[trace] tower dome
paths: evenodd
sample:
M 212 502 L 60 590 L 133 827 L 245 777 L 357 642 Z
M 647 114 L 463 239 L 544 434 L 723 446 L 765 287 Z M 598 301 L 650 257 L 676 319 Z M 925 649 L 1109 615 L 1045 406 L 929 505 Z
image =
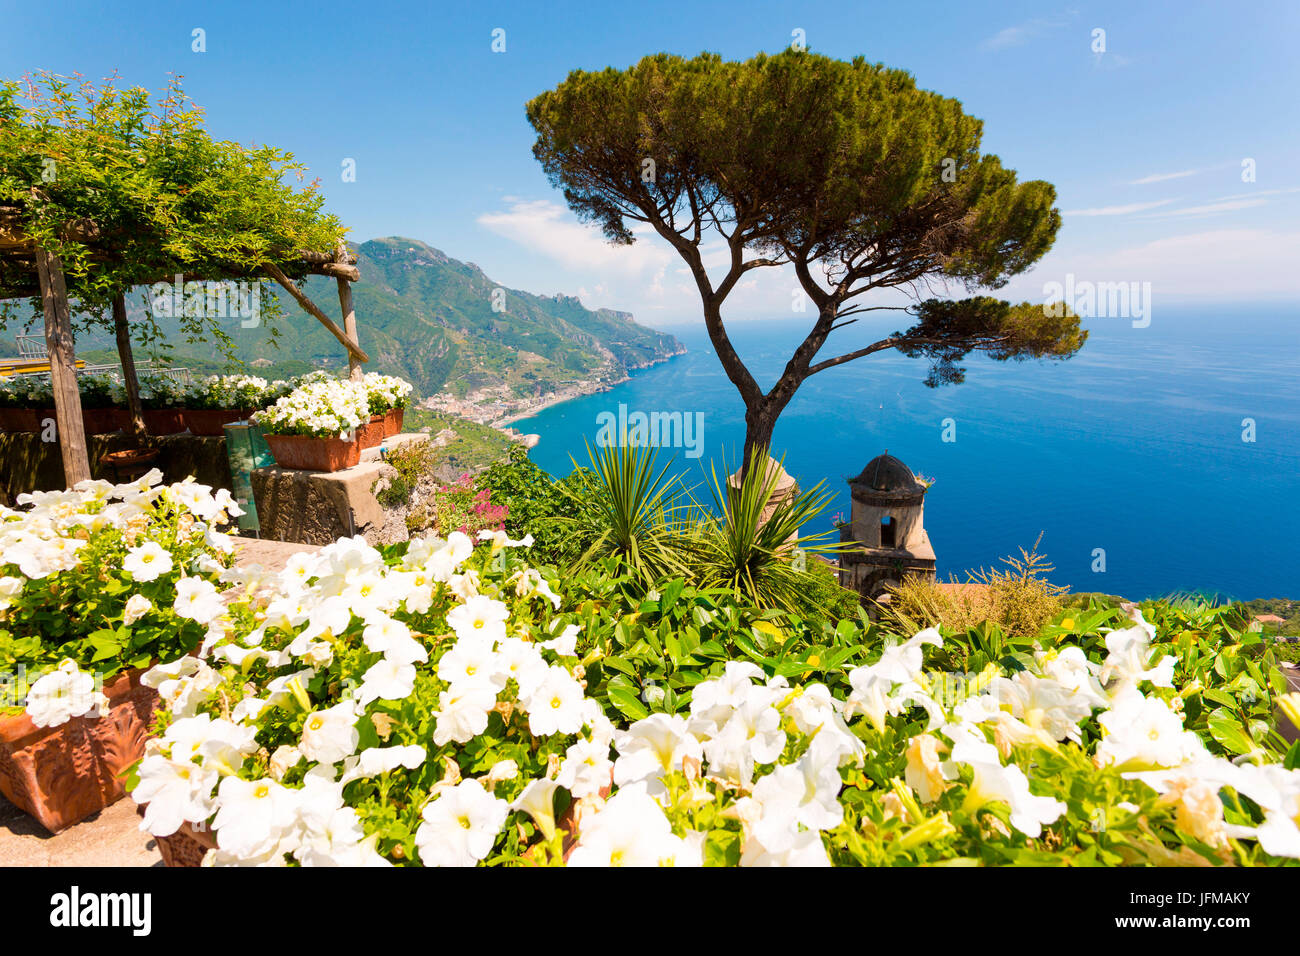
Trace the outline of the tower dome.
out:
M 919 500 L 925 493 L 926 488 L 903 462 L 886 451 L 869 462 L 858 476 L 849 481 L 852 497 L 869 502 L 890 502 L 901 503 L 915 499 Z
M 924 500 L 929 484 L 919 480 L 906 464 L 886 452 L 870 460 L 858 476 L 849 480 L 851 499 L 851 521 L 841 525 L 841 544 L 848 546 L 840 556 L 840 582 L 867 598 L 878 598 L 907 574 L 918 574 L 933 581 L 935 572 L 935 555 L 924 527 Z

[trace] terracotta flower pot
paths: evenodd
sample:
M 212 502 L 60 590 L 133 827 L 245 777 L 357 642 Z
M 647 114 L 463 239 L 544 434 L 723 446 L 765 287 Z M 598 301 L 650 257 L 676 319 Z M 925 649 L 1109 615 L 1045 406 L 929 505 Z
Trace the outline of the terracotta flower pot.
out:
M 191 824 L 183 823 L 180 829 L 170 836 L 155 838 L 165 867 L 200 867 L 207 851 L 216 847 L 216 842 L 211 832 L 195 830 Z M 142 817 L 146 807 L 139 806 L 138 811 Z
M 383 437 L 386 438 L 400 433 L 403 425 L 405 408 L 392 408 L 384 416 L 384 432 Z
M 181 409 L 145 409 L 142 413 L 146 429 L 152 436 L 182 433 L 186 427 Z
M 0 408 L 0 431 L 9 432 L 39 432 L 42 412 L 36 409 L 20 408 Z
M 126 671 L 102 688 L 111 708 L 107 716 L 75 717 L 59 727 L 37 728 L 25 713 L 0 719 L 0 792 L 13 804 L 37 819 L 51 833 L 58 832 L 109 806 L 124 795 L 123 780 L 118 776 L 142 757 L 159 698 L 156 691 L 140 684 L 141 669 Z
M 381 444 L 385 435 L 385 422 L 383 416 L 372 416 L 370 421 L 359 426 L 355 429 L 356 441 L 361 450 L 375 447 Z
M 340 438 L 317 438 L 308 436 L 278 435 L 267 434 L 265 438 L 278 465 L 285 468 L 332 472 L 356 465 L 360 459 L 361 445 L 359 441 L 346 441 Z
M 224 424 L 247 419 L 250 413 L 244 410 L 228 409 L 183 409 L 182 414 L 185 425 L 191 433 L 197 436 L 224 436 Z
M 82 408 L 84 432 L 88 435 L 104 434 L 124 429 L 129 426 L 129 414 L 125 409 L 111 408 Z

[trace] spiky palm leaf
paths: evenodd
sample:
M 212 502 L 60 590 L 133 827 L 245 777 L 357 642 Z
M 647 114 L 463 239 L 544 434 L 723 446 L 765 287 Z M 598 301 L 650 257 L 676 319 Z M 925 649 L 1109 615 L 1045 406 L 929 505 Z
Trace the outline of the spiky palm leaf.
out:
M 703 587 L 725 587 L 766 609 L 794 611 L 805 603 L 800 600 L 807 587 L 806 572 L 798 568 L 798 554 L 838 552 L 840 545 L 824 541 L 832 533 L 800 534 L 798 530 L 823 512 L 833 497 L 820 482 L 812 489 L 778 505 L 765 522 L 762 514 L 779 480 L 780 468 L 759 466 L 747 469 L 737 489 L 728 479 L 719 480 L 716 468 L 711 469 L 713 510 L 696 525 L 689 539 L 694 569 Z M 752 459 L 759 464 L 769 461 L 766 449 L 758 449 Z
M 646 584 L 686 571 L 678 545 L 682 520 L 676 498 L 681 489 L 678 476 L 666 476 L 668 465 L 655 471 L 656 450 L 624 442 L 595 449 L 586 446 L 591 465 L 576 488 L 563 488 L 575 506 L 573 515 L 556 519 L 589 545 L 574 567 L 587 567 L 594 561 L 612 555 L 622 560 L 629 571 Z

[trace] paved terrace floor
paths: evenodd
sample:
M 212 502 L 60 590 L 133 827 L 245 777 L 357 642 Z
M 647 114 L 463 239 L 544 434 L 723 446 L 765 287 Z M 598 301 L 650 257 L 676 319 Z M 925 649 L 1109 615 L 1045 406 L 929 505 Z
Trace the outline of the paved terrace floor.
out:
M 156 843 L 150 835 L 140 831 L 135 802 L 128 797 L 59 834 L 51 835 L 33 819 L 0 796 L 0 866 L 141 866 L 162 866 L 162 861 Z M 290 556 L 298 552 L 320 550 L 317 546 L 256 539 L 237 539 L 237 552 L 239 564 L 260 564 L 265 570 L 282 570 Z

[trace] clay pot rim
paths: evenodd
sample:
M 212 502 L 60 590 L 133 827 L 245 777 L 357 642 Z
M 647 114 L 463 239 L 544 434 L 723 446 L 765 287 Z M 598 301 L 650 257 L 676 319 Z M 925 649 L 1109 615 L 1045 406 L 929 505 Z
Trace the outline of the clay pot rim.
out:
M 48 727 L 36 727 L 25 710 L 10 716 L 0 716 L 0 744 L 16 749 L 38 739 L 63 732 L 80 721 L 89 722 L 103 719 L 99 717 L 74 717 L 60 725 Z M 110 706 L 117 700 L 141 686 L 141 678 L 148 668 L 130 668 L 123 671 L 102 687 L 102 691 L 108 699 Z
M 159 453 L 156 449 L 126 449 L 104 454 L 99 461 L 113 465 L 124 465 L 141 464 L 156 460 Z

